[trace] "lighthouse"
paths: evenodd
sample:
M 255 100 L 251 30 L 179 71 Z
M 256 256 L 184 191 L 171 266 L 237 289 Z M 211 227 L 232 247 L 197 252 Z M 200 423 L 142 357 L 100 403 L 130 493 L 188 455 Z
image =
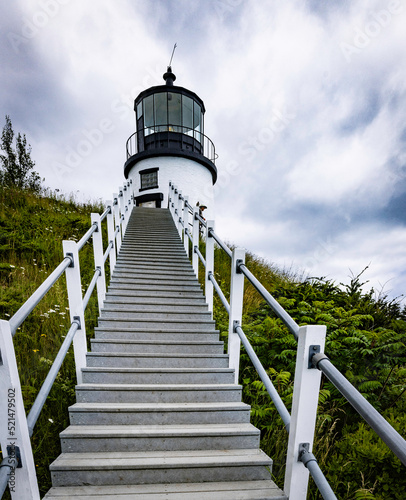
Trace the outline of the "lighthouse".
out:
M 139 94 L 133 103 L 136 116 L 136 130 L 127 141 L 127 159 L 124 166 L 124 177 L 132 180 L 133 192 L 136 206 L 156 208 L 168 208 L 168 199 L 169 181 L 185 195 L 189 196 L 188 202 L 192 205 L 206 206 L 205 217 L 213 218 L 214 214 L 214 204 L 213 187 L 217 178 L 217 170 L 215 164 L 216 154 L 213 142 L 205 135 L 204 124 L 205 107 L 201 98 L 192 91 L 174 84 L 176 77 L 169 65 L 163 77 L 165 84 L 147 89 Z

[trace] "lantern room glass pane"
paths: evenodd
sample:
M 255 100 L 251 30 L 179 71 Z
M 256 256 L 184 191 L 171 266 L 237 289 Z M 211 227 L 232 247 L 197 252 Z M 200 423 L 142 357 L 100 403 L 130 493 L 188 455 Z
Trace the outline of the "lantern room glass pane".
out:
M 193 127 L 193 100 L 187 96 L 183 96 L 182 99 L 182 103 L 183 121 L 182 123 L 185 128 L 184 133 L 188 134 L 189 135 L 194 132 L 192 131 Z
M 163 125 L 167 125 L 168 121 L 167 110 L 167 95 L 166 91 L 161 93 L 155 94 L 154 98 L 155 100 L 154 104 L 155 116 L 155 125 L 157 126 L 156 131 L 160 131 L 167 130 L 167 127 L 163 127 Z
M 193 127 L 195 131 L 195 138 L 200 142 L 202 142 L 202 138 L 200 133 L 202 130 L 202 114 L 200 105 L 198 105 L 194 100 L 194 114 Z
M 142 112 L 142 100 L 139 104 L 138 102 L 137 109 L 137 120 L 140 119 L 143 113 Z
M 168 121 L 169 125 L 173 127 L 173 131 L 180 132 L 181 130 L 181 123 L 182 125 L 181 118 L 181 95 L 174 93 L 168 93 Z M 171 131 L 171 127 L 169 128 Z
M 146 135 L 153 133 L 154 122 L 153 109 L 153 95 L 147 97 L 143 100 L 144 106 L 144 126 L 146 127 L 145 134 Z

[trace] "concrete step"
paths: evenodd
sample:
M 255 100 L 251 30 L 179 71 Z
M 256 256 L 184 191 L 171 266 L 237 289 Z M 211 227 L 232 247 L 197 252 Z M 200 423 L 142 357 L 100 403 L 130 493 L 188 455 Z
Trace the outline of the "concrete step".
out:
M 86 355 L 88 367 L 112 367 L 135 368 L 201 368 L 205 367 L 210 368 L 228 368 L 228 355 L 224 354 L 217 355 L 217 354 L 210 355 L 206 354 L 190 354 L 186 356 L 183 354 L 137 354 L 119 353 L 115 354 L 109 353 L 104 353 L 88 352 Z
M 123 253 L 120 252 L 120 254 L 117 259 L 116 265 L 129 266 L 161 267 L 170 268 L 190 268 L 191 264 L 187 256 L 181 254 L 177 259 L 164 258 L 162 255 L 158 257 L 151 256 L 146 253 L 145 255 L 131 254 L 126 255 L 123 251 Z
M 215 330 L 186 330 L 178 331 L 174 330 L 170 331 L 161 328 L 155 329 L 143 329 L 137 328 L 134 324 L 130 324 L 125 328 L 107 328 L 95 327 L 95 339 L 102 339 L 135 340 L 143 340 L 147 339 L 153 341 L 159 340 L 170 341 L 181 341 L 185 342 L 192 341 L 218 341 L 219 337 L 219 331 Z
M 132 263 L 122 264 L 118 267 L 115 268 L 114 273 L 118 272 L 122 273 L 124 272 L 132 275 L 140 273 L 141 274 L 158 274 L 160 273 L 174 275 L 180 276 L 179 275 L 195 276 L 194 272 L 192 267 L 184 264 L 174 265 L 169 264 L 165 265 L 150 264 L 148 266 L 142 263 L 134 262 Z
M 241 424 L 213 424 L 197 425 L 193 424 L 175 425 L 128 425 L 70 426 L 60 433 L 62 453 L 111 452 L 119 450 L 123 452 L 189 450 L 242 449 L 259 448 L 260 431 L 249 423 Z
M 177 331 L 190 330 L 202 330 L 209 331 L 214 330 L 215 325 L 215 321 L 192 320 L 184 319 L 186 320 L 174 319 L 175 320 L 168 319 L 162 320 L 153 319 L 151 316 L 151 319 L 138 320 L 120 319 L 114 319 L 100 318 L 98 323 L 101 328 L 105 327 L 124 328 L 130 324 L 134 324 L 138 328 L 151 328 L 155 329 L 160 328 L 170 331 L 177 330 Z
M 70 500 L 74 498 L 78 500 L 87 500 L 95 498 L 102 500 L 110 500 L 113 496 L 118 500 L 287 500 L 287 498 L 272 480 L 259 480 L 257 481 L 247 481 L 188 483 L 158 484 L 122 486 L 118 485 L 112 486 L 92 486 L 57 488 L 52 488 L 43 499 L 46 500 Z
M 132 322 L 145 321 L 168 321 L 166 320 L 175 321 L 191 321 L 195 322 L 204 321 L 211 321 L 211 312 L 202 310 L 195 311 L 190 308 L 189 310 L 185 309 L 176 311 L 163 311 L 159 308 L 150 306 L 150 307 L 143 310 L 127 311 L 114 308 L 110 309 L 103 309 L 100 316 L 100 320 L 108 320 Z
M 199 402 L 237 402 L 241 401 L 241 386 L 234 384 L 107 384 L 81 384 L 76 386 L 77 402 L 97 402 L 112 403 L 116 402 L 121 403 L 129 402 L 158 403 L 176 403 Z
M 163 246 L 162 248 L 156 247 L 151 247 L 147 245 L 143 246 L 134 244 L 127 247 L 120 248 L 120 257 L 127 256 L 141 256 L 146 257 L 148 256 L 160 258 L 162 256 L 167 258 L 169 257 L 175 260 L 185 260 L 187 257 L 183 245 L 180 246 L 180 248 L 174 248 Z
M 219 403 L 154 403 L 150 404 L 144 403 L 77 403 L 69 408 L 70 421 L 71 425 L 141 425 L 147 422 L 152 425 L 176 425 L 194 424 L 198 425 L 215 424 L 249 423 L 250 406 L 240 402 L 223 402 Z
M 151 299 L 147 302 L 141 303 L 115 303 L 110 300 L 105 300 L 103 307 L 103 312 L 143 312 L 151 312 L 158 311 L 161 313 L 170 313 L 193 314 L 201 314 L 203 313 L 211 315 L 208 310 L 207 304 L 203 301 L 195 305 L 187 304 L 183 305 L 175 304 L 168 300 L 166 304 L 157 303 Z
M 258 449 L 218 450 L 135 452 L 89 453 L 63 453 L 50 466 L 53 486 L 121 485 L 142 484 L 207 482 L 226 481 L 245 481 L 270 480 L 271 475 L 269 470 L 272 465 L 271 459 Z
M 156 241 L 156 238 L 142 238 L 135 236 L 129 236 L 128 239 L 126 233 L 126 238 L 121 247 L 124 250 L 142 249 L 150 250 L 150 249 L 159 251 L 162 250 L 169 250 L 184 251 L 184 247 L 182 243 L 179 238 L 173 238 L 168 235 L 162 235 L 162 241 L 160 236 L 159 239 L 161 241 Z
M 161 340 L 166 341 L 190 342 L 199 341 L 218 341 L 219 337 L 219 332 L 215 330 L 204 331 L 200 330 L 190 331 L 168 331 L 160 329 L 154 330 L 138 329 L 130 325 L 130 327 L 117 329 L 113 328 L 106 328 L 102 329 L 98 327 L 95 328 L 95 339 L 102 339 L 133 340 L 143 340 L 147 339 L 153 341 Z
M 202 290 L 200 287 L 192 288 L 188 287 L 187 289 L 183 290 L 176 288 L 165 286 L 155 286 L 153 291 L 144 286 L 136 288 L 131 285 L 127 284 L 114 285 L 110 284 L 106 297 L 109 299 L 119 297 L 143 297 L 147 298 L 156 297 L 157 299 L 162 298 L 188 298 L 199 299 L 204 298 Z
M 144 284 L 144 283 L 153 285 L 156 284 L 167 284 L 180 287 L 185 286 L 194 286 L 198 287 L 200 286 L 195 276 L 169 275 L 134 275 L 122 273 L 114 274 L 110 282 L 111 284 L 121 283 Z
M 186 343 L 177 341 L 167 341 L 159 340 L 155 341 L 145 340 L 130 340 L 104 339 L 91 339 L 91 352 L 97 352 L 118 353 L 122 352 L 129 353 L 179 353 L 186 354 L 190 353 L 195 354 L 222 354 L 224 351 L 224 343 L 220 341 L 207 342 L 201 341 L 195 341 Z
M 121 368 L 87 367 L 82 369 L 83 379 L 83 383 L 94 384 L 164 384 L 178 384 L 182 383 L 189 384 L 230 384 L 234 382 L 234 373 L 233 369 L 185 368 L 159 368 L 150 369 L 142 368 Z
M 198 296 L 191 298 L 187 296 L 179 297 L 175 296 L 163 297 L 152 294 L 145 296 L 127 296 L 124 291 L 122 295 L 107 293 L 106 295 L 106 299 L 104 303 L 104 309 L 107 309 L 111 307 L 125 308 L 132 305 L 142 307 L 152 305 L 168 307 L 183 307 L 187 306 L 196 307 L 207 308 L 207 304 L 203 296 Z
M 112 289 L 123 291 L 129 289 L 133 289 L 158 292 L 162 291 L 185 292 L 201 292 L 201 288 L 198 282 L 191 280 L 175 282 L 168 280 L 154 280 L 154 281 L 137 278 L 130 279 L 120 278 L 116 279 L 112 278 L 109 287 L 109 291 Z
M 163 267 L 158 268 L 154 267 L 146 268 L 142 266 L 120 266 L 115 266 L 114 272 L 114 276 L 118 277 L 122 275 L 129 276 L 135 276 L 139 275 L 146 276 L 169 276 L 174 278 L 182 276 L 185 277 L 191 277 L 196 280 L 196 277 L 192 267 L 184 267 L 176 270 L 172 268 L 167 267 Z

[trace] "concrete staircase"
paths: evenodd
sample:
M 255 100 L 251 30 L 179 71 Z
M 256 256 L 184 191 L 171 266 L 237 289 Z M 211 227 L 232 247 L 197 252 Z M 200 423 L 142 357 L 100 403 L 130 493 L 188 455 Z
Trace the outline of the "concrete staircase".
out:
M 53 487 L 44 498 L 48 500 L 107 498 L 156 500 L 211 499 L 287 499 L 270 479 L 272 460 L 259 449 L 260 432 L 249 423 L 249 406 L 241 402 L 241 386 L 233 384 L 233 371 L 228 368 L 228 357 L 207 307 L 200 287 L 168 211 L 164 209 L 135 208 L 132 213 L 103 309 L 83 374 L 83 384 L 77 386 L 77 403 L 69 409 L 71 425 L 61 433 L 62 454 L 50 465 Z

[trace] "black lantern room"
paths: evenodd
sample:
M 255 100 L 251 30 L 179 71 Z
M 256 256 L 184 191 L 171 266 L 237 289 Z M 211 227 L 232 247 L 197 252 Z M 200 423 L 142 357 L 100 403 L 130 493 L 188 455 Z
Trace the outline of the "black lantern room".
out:
M 198 162 L 210 170 L 214 184 L 217 177 L 217 170 L 215 166 L 215 151 L 214 144 L 204 133 L 204 117 L 205 109 L 203 101 L 192 91 L 173 85 L 176 78 L 169 65 L 167 72 L 163 75 L 166 85 L 152 87 L 139 94 L 134 103 L 134 108 L 136 115 L 136 132 L 127 140 L 127 160 L 125 164 L 124 171 L 126 177 L 133 166 L 142 159 L 158 156 L 179 156 L 188 158 Z

